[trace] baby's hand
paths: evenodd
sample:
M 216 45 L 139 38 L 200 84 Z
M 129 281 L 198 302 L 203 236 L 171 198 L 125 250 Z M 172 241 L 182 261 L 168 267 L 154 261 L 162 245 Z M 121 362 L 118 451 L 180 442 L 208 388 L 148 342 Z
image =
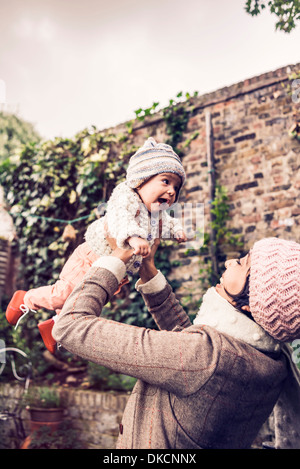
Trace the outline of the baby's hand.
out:
M 132 236 L 134 237 L 131 237 L 127 240 L 129 244 L 134 250 L 134 254 L 139 255 L 143 257 L 146 257 L 150 255 L 151 249 L 148 242 L 144 239 L 137 236 Z
M 187 240 L 187 238 L 185 232 L 182 230 L 180 230 L 175 233 L 175 238 L 178 242 L 179 243 L 186 242 Z

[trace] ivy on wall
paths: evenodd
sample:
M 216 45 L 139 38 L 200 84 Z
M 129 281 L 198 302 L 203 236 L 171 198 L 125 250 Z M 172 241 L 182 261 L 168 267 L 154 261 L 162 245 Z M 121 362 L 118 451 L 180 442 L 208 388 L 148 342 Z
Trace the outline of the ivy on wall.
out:
M 214 199 L 211 203 L 211 211 L 214 215 L 214 219 L 211 223 L 213 229 L 215 233 L 215 238 L 214 242 L 216 250 L 216 255 L 218 263 L 218 267 L 222 270 L 224 269 L 224 261 L 226 260 L 226 256 L 224 253 L 224 249 L 228 249 L 238 250 L 242 248 L 243 244 L 238 234 L 234 234 L 232 230 L 227 226 L 227 222 L 230 218 L 229 213 L 229 201 L 226 188 L 217 184 Z M 206 266 L 200 269 L 200 279 L 206 287 L 213 285 L 219 281 L 220 273 L 214 271 L 211 260 L 206 258 Z M 204 243 L 200 250 L 200 254 L 207 255 L 209 243 L 212 242 L 209 235 L 206 231 L 204 234 Z
M 94 127 L 80 132 L 73 140 L 56 138 L 52 141 L 26 144 L 19 155 L 15 155 L 11 160 L 0 164 L 0 183 L 6 192 L 6 199 L 13 217 L 18 237 L 20 265 L 18 288 L 26 290 L 40 286 L 54 283 L 58 278 L 62 268 L 71 253 L 82 242 L 87 226 L 97 218 L 96 210 L 99 204 L 107 201 L 115 185 L 124 180 L 129 159 L 136 149 L 129 134 L 116 135 L 98 131 Z M 136 292 L 134 285 L 137 279 L 133 278 L 131 282 L 122 289 L 121 294 L 113 298 L 106 307 L 104 313 L 113 319 L 131 324 L 155 327 L 140 295 Z M 45 351 L 36 326 L 40 320 L 48 319 L 51 313 L 46 310 L 42 310 L 20 323 L 19 330 L 7 332 L 9 341 L 14 339 L 31 358 L 35 370 L 45 371 L 41 365 L 41 353 Z M 158 268 L 167 275 L 171 268 L 168 258 L 171 246 L 166 243 L 160 249 L 157 259 Z M 2 306 L 5 310 L 9 298 Z
M 4 188 L 17 231 L 21 267 L 18 288 L 26 290 L 40 286 L 55 283 L 62 268 L 71 253 L 82 242 L 87 226 L 96 219 L 99 203 L 107 201 L 114 187 L 124 180 L 130 156 L 135 152 L 133 122 L 130 122 L 126 132 L 120 135 L 109 132 L 100 132 L 94 127 L 84 130 L 71 139 L 56 138 L 52 141 L 26 144 L 18 155 L 0 164 L 0 183 Z M 165 143 L 170 144 L 181 157 L 192 139 L 197 138 L 197 131 L 184 142 L 184 133 L 193 110 L 193 95 L 179 93 L 162 112 L 168 138 Z M 123 287 L 120 294 L 112 299 L 104 309 L 103 314 L 112 319 L 140 326 L 155 327 L 142 298 L 135 290 L 135 277 L 129 284 Z M 44 350 L 36 325 L 38 321 L 49 318 L 49 311 L 42 310 L 22 324 L 21 328 L 12 334 L 8 332 L 10 340 L 16 340 L 30 356 L 36 370 L 41 373 L 45 371 L 41 354 Z M 168 257 L 174 243 L 162 242 L 156 257 L 157 266 L 167 277 L 172 268 Z M 225 195 L 220 192 L 220 196 L 213 205 L 220 230 L 224 228 L 227 215 Z M 136 111 L 136 121 L 142 121 L 155 112 L 159 103 L 155 103 L 149 109 Z M 170 283 L 174 289 L 180 284 L 177 280 Z M 206 246 L 209 241 L 206 237 Z

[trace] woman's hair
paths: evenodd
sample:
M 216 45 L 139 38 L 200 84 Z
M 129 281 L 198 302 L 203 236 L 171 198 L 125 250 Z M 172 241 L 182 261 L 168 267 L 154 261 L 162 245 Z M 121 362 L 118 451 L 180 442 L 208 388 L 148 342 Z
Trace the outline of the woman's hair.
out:
M 244 306 L 249 306 L 249 298 L 250 290 L 249 292 L 250 282 L 250 274 L 249 274 L 246 279 L 245 285 L 244 286 L 240 293 L 234 295 L 230 293 L 224 288 L 228 296 L 234 301 L 234 305 L 240 312 L 244 314 L 251 319 L 253 319 L 251 312 L 250 312 L 241 308 Z

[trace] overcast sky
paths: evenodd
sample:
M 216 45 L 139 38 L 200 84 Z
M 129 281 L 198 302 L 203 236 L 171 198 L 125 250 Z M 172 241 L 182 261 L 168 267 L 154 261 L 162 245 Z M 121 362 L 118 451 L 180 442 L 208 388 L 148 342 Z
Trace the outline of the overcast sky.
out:
M 41 0 L 0 0 L 0 35 L 1 39 L 0 78 L 6 84 L 6 103 L 0 105 L 2 109 L 15 112 L 21 117 L 33 123 L 44 138 L 52 138 L 56 136 L 73 137 L 75 133 L 93 124 L 100 130 L 134 118 L 134 109 L 150 107 L 155 100 L 163 106 L 180 91 L 192 93 L 197 90 L 200 95 L 283 66 L 300 62 L 300 24 L 291 34 L 275 31 L 276 17 L 266 11 L 254 19 L 244 11 L 245 0 Z

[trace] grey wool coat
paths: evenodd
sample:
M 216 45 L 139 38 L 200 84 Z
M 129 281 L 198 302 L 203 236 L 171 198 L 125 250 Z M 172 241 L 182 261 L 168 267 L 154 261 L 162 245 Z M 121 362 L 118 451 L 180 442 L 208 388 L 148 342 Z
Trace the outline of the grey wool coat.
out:
M 192 325 L 189 318 L 177 300 L 168 282 L 159 293 L 142 294 L 147 306 L 160 330 L 152 330 L 116 322 L 101 317 L 101 311 L 118 287 L 118 280 L 111 270 L 93 265 L 83 280 L 75 289 L 67 300 L 54 326 L 53 336 L 65 349 L 88 360 L 138 379 L 124 412 L 117 448 L 123 449 L 240 449 L 249 448 L 276 403 L 287 374 L 285 358 L 281 353 L 273 356 L 261 352 L 244 342 L 235 339 L 208 326 Z

